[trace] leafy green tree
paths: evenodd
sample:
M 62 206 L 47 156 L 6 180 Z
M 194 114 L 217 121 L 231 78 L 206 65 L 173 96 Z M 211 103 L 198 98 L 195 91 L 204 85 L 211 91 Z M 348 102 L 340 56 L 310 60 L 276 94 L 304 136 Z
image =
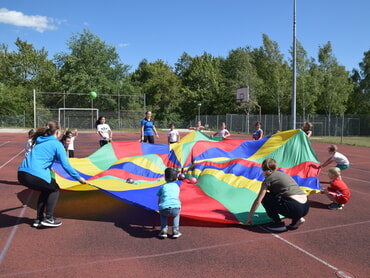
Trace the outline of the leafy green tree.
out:
M 263 46 L 252 51 L 253 59 L 258 75 L 264 81 L 264 88 L 262 92 L 258 97 L 258 101 L 264 113 L 271 114 L 277 113 L 279 117 L 279 129 L 281 129 L 281 114 L 285 112 L 289 113 L 291 94 L 291 71 L 286 61 L 283 60 L 284 56 L 280 51 L 278 43 L 270 40 L 266 34 L 263 34 Z
M 370 50 L 366 52 L 365 51 L 363 60 L 359 64 L 360 70 L 353 70 L 351 78 L 352 77 L 354 89 L 349 100 L 349 107 L 347 111 L 353 114 L 370 114 Z
M 55 60 L 58 67 L 62 84 L 61 89 L 71 94 L 86 94 L 92 91 L 99 93 L 96 102 L 101 110 L 115 110 L 117 106 L 117 99 L 108 96 L 117 92 L 121 86 L 122 81 L 129 67 L 121 64 L 119 56 L 116 52 L 115 47 L 108 45 L 97 36 L 93 34 L 88 30 L 84 29 L 83 33 L 73 34 L 67 43 L 70 53 L 62 52 L 55 55 Z M 86 106 L 86 99 L 77 96 L 71 99 L 73 103 L 69 104 L 78 107 L 82 107 Z
M 140 83 L 141 92 L 145 93 L 148 109 L 152 111 L 155 115 L 155 119 L 159 121 L 176 121 L 180 119 L 180 116 L 178 108 L 182 99 L 180 92 L 180 81 L 176 74 L 172 70 L 172 68 L 161 60 L 159 60 L 153 63 L 149 63 L 144 59 L 139 65 L 138 69 L 132 74 L 132 81 Z
M 315 82 L 315 78 L 317 77 L 315 69 L 316 68 L 314 62 L 307 57 L 307 52 L 299 41 L 297 41 L 296 48 L 296 71 L 297 75 L 296 82 L 297 109 L 297 114 L 301 114 L 303 117 L 303 119 L 306 119 L 306 115 L 314 113 L 315 109 L 315 103 L 317 99 L 318 91 L 317 86 L 317 82 Z M 289 62 L 293 63 L 292 58 Z M 293 55 L 292 47 L 291 52 Z
M 256 69 L 253 63 L 253 58 L 249 47 L 244 48 L 239 48 L 230 51 L 226 59 L 221 61 L 221 68 L 224 79 L 223 84 L 225 84 L 226 88 L 229 92 L 232 92 L 233 96 L 229 96 L 235 98 L 235 90 L 239 88 L 249 87 L 250 95 L 253 100 L 253 95 L 259 95 L 263 84 L 262 80 L 258 76 Z M 244 103 L 236 104 L 234 99 L 234 103 L 230 107 L 228 112 L 238 112 L 239 109 L 241 109 L 247 113 L 251 110 L 255 110 L 256 106 L 250 103 Z
M 222 75 L 220 65 L 221 58 L 216 58 L 205 52 L 200 56 L 191 57 L 182 55 L 183 61 L 179 61 L 176 68 L 176 72 L 180 73 L 180 77 L 182 84 L 182 95 L 185 97 L 181 109 L 185 120 L 192 120 L 198 112 L 198 105 L 200 102 L 202 114 L 206 114 L 210 115 L 224 113 L 226 107 L 227 107 L 234 102 L 234 97 L 232 93 L 224 94 L 224 91 L 220 89 L 220 83 L 222 80 Z

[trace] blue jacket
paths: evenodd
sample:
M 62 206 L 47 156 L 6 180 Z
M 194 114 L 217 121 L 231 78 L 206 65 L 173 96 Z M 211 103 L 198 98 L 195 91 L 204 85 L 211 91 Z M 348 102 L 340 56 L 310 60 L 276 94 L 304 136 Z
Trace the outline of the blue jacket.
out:
M 66 152 L 63 146 L 55 136 L 51 135 L 46 137 L 41 136 L 37 137 L 35 145 L 32 150 L 29 154 L 22 162 L 18 170 L 19 171 L 26 172 L 30 174 L 38 177 L 44 180 L 49 183 L 51 182 L 51 169 L 53 164 L 55 160 L 59 161 L 61 165 L 68 174 L 77 180 L 81 178 L 77 171 L 73 169 L 68 160 Z

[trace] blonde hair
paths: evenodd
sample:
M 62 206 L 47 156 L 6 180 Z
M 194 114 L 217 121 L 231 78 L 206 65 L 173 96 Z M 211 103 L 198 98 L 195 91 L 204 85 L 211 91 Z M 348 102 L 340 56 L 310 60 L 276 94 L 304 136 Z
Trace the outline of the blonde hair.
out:
M 341 175 L 341 170 L 337 167 L 333 167 L 328 169 L 328 173 L 329 173 L 337 177 L 340 177 Z

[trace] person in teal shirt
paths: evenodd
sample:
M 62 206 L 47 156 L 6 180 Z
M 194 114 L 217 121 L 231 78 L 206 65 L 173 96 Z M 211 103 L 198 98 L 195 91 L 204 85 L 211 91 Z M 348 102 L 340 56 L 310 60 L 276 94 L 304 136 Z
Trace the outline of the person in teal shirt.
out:
M 73 169 L 68 160 L 65 149 L 58 139 L 61 134 L 59 122 L 54 121 L 49 121 L 46 125 L 38 128 L 32 136 L 32 150 L 29 154 L 22 162 L 18 169 L 18 181 L 23 185 L 31 189 L 41 192 L 37 204 L 37 217 L 33 224 L 33 226 L 37 228 L 42 226 L 53 227 L 58 227 L 63 223 L 55 219 L 53 215 L 59 196 L 59 187 L 54 178 L 51 169 L 54 161 L 59 161 L 61 165 L 64 169 L 73 179 L 78 180 L 81 184 L 86 184 L 86 180 L 79 175 L 77 171 Z
M 165 177 L 166 183 L 160 186 L 157 195 L 159 197 L 158 204 L 159 211 L 161 224 L 161 231 L 158 236 L 161 238 L 166 238 L 168 235 L 168 217 L 173 217 L 173 230 L 172 237 L 177 238 L 182 235 L 179 230 L 180 213 L 181 207 L 181 202 L 179 197 L 180 193 L 180 189 L 177 183 L 174 182 L 177 180 L 177 171 L 172 168 L 166 168 L 165 173 Z

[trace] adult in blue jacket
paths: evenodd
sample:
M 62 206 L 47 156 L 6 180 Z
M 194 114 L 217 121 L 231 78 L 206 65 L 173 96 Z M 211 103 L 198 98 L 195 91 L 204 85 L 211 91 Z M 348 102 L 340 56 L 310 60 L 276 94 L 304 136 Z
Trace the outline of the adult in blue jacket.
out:
M 51 169 L 55 160 L 59 161 L 66 172 L 73 178 L 77 180 L 82 184 L 86 184 L 86 180 L 79 175 L 76 170 L 73 169 L 69 162 L 63 145 L 59 142 L 58 138 L 61 134 L 59 122 L 54 121 L 49 121 L 46 126 L 39 127 L 31 138 L 32 138 L 33 147 L 31 152 L 29 154 L 22 162 L 18 170 L 18 181 L 23 185 L 31 189 L 41 192 L 37 204 L 37 217 L 33 224 L 34 227 L 46 226 L 51 227 L 61 226 L 62 222 L 57 220 L 52 216 L 59 197 L 59 187 L 54 178 Z

